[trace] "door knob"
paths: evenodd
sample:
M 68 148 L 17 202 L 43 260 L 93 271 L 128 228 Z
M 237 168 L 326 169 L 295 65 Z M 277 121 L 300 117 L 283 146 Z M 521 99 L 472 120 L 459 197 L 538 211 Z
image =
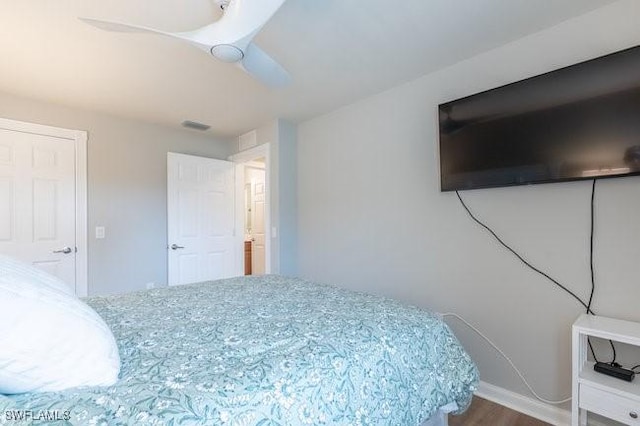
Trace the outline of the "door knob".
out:
M 62 249 L 58 250 L 54 250 L 53 253 L 57 253 L 70 254 L 72 251 L 73 250 L 69 247 L 65 247 Z
M 169 247 L 173 250 L 183 249 L 186 247 L 180 246 L 176 245 L 178 244 L 173 244 Z

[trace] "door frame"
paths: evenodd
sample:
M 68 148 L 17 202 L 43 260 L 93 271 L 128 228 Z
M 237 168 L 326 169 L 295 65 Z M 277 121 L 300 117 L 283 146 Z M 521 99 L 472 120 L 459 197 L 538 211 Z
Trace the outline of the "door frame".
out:
M 271 248 L 272 244 L 271 233 L 271 191 L 270 144 L 266 143 L 230 156 L 229 160 L 235 163 L 235 207 L 236 205 L 234 233 L 236 242 L 235 245 L 237 251 L 236 258 L 236 274 L 240 276 L 244 275 L 244 208 L 244 187 L 245 183 L 244 174 L 244 168 L 247 163 L 264 157 L 265 165 L 265 269 L 265 273 L 269 275 L 272 271 L 271 264 Z
M 244 187 L 251 183 L 246 178 L 247 171 L 261 171 L 264 175 L 264 191 L 263 195 L 264 199 L 263 204 L 263 226 L 264 230 L 263 234 L 265 243 L 264 248 L 264 257 L 263 261 L 265 274 L 266 272 L 266 230 L 267 196 L 266 189 L 267 185 L 266 180 L 266 164 L 262 163 L 262 164 L 250 161 L 243 164 L 244 166 Z M 252 245 L 252 249 L 251 264 L 252 274 L 255 274 L 254 261 L 255 252 Z M 252 198 L 253 202 L 253 192 L 255 191 L 255 187 L 251 184 Z M 243 211 L 246 215 L 246 206 L 243 202 Z M 255 203 L 251 207 L 252 215 L 254 212 Z M 252 217 L 252 229 L 253 227 L 255 217 Z M 243 219 L 243 229 L 246 224 L 245 219 Z M 247 193 L 243 191 L 243 195 Z
M 88 232 L 87 209 L 87 146 L 88 136 L 86 131 L 67 129 L 32 123 L 0 118 L 0 129 L 24 133 L 28 133 L 73 141 L 75 146 L 75 212 L 76 216 L 75 227 L 75 245 L 76 249 L 75 258 L 75 294 L 80 297 L 86 297 L 88 293 Z

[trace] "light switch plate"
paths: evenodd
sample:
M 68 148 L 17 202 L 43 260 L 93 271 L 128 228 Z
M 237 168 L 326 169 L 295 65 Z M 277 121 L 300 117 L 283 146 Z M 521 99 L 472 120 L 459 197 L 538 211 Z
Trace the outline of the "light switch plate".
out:
M 98 239 L 104 239 L 105 237 L 105 227 L 101 226 L 97 226 L 95 229 L 95 238 Z

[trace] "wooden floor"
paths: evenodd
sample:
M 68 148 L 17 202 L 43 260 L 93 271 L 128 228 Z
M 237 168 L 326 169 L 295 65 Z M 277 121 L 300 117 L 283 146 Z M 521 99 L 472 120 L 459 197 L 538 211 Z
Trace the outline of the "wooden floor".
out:
M 473 426 L 477 425 L 498 426 L 548 426 L 548 423 L 546 423 L 492 402 L 474 396 L 471 407 L 461 416 L 449 416 L 449 426 Z

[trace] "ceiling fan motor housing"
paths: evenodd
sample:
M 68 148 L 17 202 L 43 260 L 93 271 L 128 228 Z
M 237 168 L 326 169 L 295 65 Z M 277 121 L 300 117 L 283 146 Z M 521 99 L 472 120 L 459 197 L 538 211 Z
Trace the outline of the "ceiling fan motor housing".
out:
M 241 61 L 244 57 L 244 52 L 236 46 L 228 44 L 222 44 L 211 47 L 211 54 L 216 58 L 224 62 L 229 63 L 235 63 Z

